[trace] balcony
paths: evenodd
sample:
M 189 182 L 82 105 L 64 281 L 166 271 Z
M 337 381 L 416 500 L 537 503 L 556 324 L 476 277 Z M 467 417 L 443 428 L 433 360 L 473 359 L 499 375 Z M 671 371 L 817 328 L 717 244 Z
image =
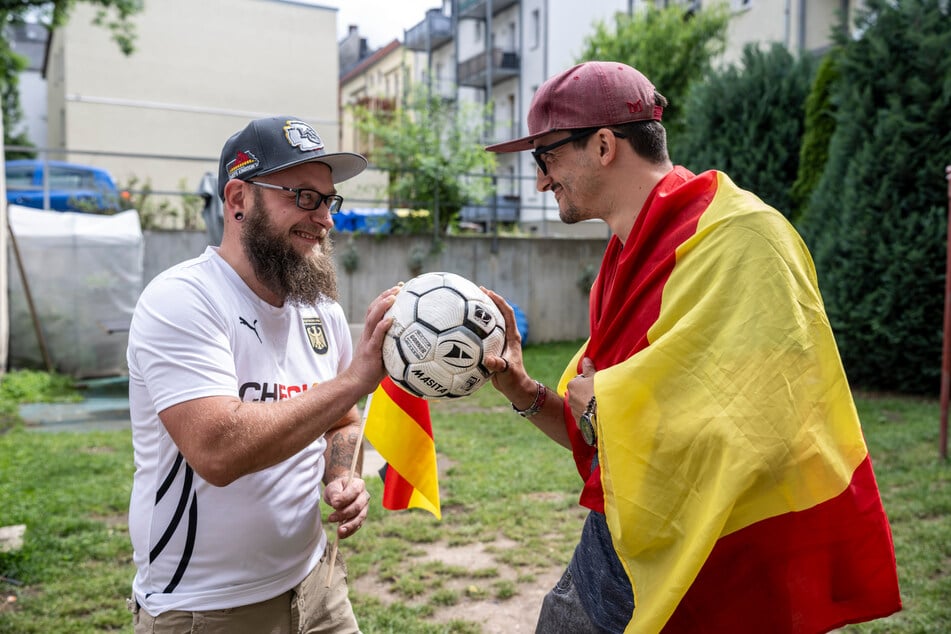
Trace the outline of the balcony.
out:
M 519 0 L 459 0 L 457 8 L 459 19 L 468 18 L 485 19 L 487 16 L 489 3 L 492 7 L 492 14 L 494 15 L 518 3 Z
M 481 53 L 460 63 L 458 70 L 458 85 L 476 88 L 485 88 L 488 68 L 487 64 L 489 57 L 485 53 Z M 498 47 L 491 50 L 491 59 L 492 85 L 518 76 L 520 72 L 520 61 L 517 51 L 504 51 Z
M 442 14 L 439 8 L 427 10 L 424 20 L 405 32 L 404 40 L 404 46 L 410 50 L 427 52 L 436 49 L 453 40 L 451 17 Z
M 480 206 L 476 205 L 463 207 L 460 212 L 460 218 L 463 222 L 482 223 L 499 222 L 508 223 L 519 222 L 520 208 L 519 197 L 496 194 L 495 199 L 495 206 Z

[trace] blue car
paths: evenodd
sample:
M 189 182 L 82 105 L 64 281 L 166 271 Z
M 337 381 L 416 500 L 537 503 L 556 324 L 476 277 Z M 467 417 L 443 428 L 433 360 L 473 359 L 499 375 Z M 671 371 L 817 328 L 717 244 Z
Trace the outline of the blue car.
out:
M 101 212 L 114 212 L 119 210 L 120 193 L 111 175 L 106 170 L 91 166 L 55 161 L 26 159 L 5 161 L 7 196 L 8 203 L 41 209 L 49 209 L 59 211 Z M 47 172 L 47 185 L 49 192 L 49 204 L 44 206 L 44 168 Z

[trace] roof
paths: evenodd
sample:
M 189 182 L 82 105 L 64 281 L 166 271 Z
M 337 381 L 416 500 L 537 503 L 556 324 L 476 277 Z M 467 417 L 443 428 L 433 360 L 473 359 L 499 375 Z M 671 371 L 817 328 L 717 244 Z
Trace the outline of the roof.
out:
M 355 67 L 340 78 L 339 83 L 342 85 L 357 76 L 363 73 L 372 66 L 380 61 L 397 49 L 402 46 L 401 42 L 397 39 L 393 39 L 390 43 L 374 52 L 359 63 Z

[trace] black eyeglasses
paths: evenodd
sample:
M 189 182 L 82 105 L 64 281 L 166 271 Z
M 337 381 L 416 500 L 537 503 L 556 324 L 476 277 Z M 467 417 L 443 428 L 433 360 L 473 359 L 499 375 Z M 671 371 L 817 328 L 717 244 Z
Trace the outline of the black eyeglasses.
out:
M 326 195 L 312 189 L 304 188 L 293 188 L 250 180 L 247 183 L 265 188 L 293 192 L 296 196 L 295 202 L 297 207 L 304 210 L 311 211 L 318 209 L 326 201 L 329 213 L 334 214 L 340 211 L 344 199 L 342 196 L 335 194 Z
M 592 128 L 582 129 L 573 132 L 567 137 L 548 145 L 538 147 L 531 151 L 535 161 L 542 174 L 547 176 L 548 172 L 547 165 L 543 159 L 543 155 L 570 142 L 581 139 L 592 135 L 603 127 L 596 127 Z M 622 138 L 626 138 L 626 136 L 615 131 L 611 130 L 615 137 Z

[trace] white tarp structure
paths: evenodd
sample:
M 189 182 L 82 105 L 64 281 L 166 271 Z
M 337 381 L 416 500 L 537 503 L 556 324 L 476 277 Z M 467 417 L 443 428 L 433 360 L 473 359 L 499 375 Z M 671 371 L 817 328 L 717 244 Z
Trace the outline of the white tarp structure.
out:
M 80 378 L 119 376 L 127 374 L 126 351 L 129 325 L 134 307 L 142 288 L 144 243 L 138 213 L 132 210 L 112 215 L 45 211 L 10 204 L 9 217 L 12 233 L 8 251 L 9 302 L 9 369 L 46 369 L 46 355 L 57 372 Z M 42 345 L 36 333 L 37 323 L 42 334 Z M 33 312 L 27 297 L 27 288 L 32 299 Z M 17 249 L 21 262 L 16 262 Z

